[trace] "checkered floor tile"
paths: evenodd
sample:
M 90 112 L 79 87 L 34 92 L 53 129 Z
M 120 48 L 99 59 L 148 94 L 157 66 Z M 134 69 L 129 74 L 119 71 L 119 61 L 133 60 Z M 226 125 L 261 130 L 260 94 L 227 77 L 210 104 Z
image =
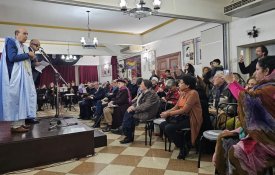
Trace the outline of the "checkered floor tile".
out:
M 186 160 L 176 160 L 179 150 L 172 145 L 172 152 L 168 152 L 164 150 L 164 141 L 157 136 L 153 136 L 152 142 L 152 146 L 146 145 L 144 143 L 144 125 L 140 124 L 136 129 L 134 142 L 129 144 L 120 144 L 119 141 L 124 137 L 107 132 L 108 146 L 96 149 L 96 156 L 85 158 L 75 161 L 61 162 L 57 164 L 35 168 L 28 170 L 17 171 L 15 174 L 32 175 L 77 175 L 79 174 L 100 175 L 142 175 L 199 175 L 214 174 L 214 167 L 211 162 L 211 155 L 203 155 L 201 163 L 201 168 L 197 169 L 197 159 L 198 155 L 192 150 L 186 159 Z M 78 117 L 79 110 L 77 106 L 76 111 L 68 111 L 61 107 L 60 116 L 71 116 Z M 55 114 L 55 110 L 45 109 L 45 111 L 38 112 L 38 117 L 50 116 Z M 94 122 L 88 120 L 80 121 L 91 127 Z

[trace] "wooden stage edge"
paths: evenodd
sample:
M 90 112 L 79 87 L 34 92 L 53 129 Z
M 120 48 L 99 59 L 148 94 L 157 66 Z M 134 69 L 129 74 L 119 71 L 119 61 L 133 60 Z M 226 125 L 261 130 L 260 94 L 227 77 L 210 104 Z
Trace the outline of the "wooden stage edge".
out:
M 95 153 L 94 149 L 98 147 L 107 146 L 107 136 L 102 132 L 95 130 L 80 122 L 76 119 L 72 117 L 64 117 L 60 118 L 61 124 L 56 129 L 49 130 L 50 124 L 49 124 L 53 117 L 40 118 L 40 123 L 33 125 L 29 132 L 21 134 L 11 134 L 10 129 L 10 123 L 6 122 L 0 122 L 0 174 L 44 165 L 65 161 L 75 158 L 82 158 Z

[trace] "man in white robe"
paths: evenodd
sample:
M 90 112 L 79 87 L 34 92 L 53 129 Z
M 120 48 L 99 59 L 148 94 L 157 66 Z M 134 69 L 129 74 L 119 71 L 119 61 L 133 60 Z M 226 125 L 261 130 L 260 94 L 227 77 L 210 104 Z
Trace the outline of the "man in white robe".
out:
M 11 121 L 11 132 L 19 133 L 28 131 L 29 127 L 25 125 L 25 119 L 30 118 L 36 118 L 36 107 L 37 97 L 32 75 L 31 65 L 31 61 L 35 58 L 34 52 L 30 51 L 24 44 L 28 38 L 28 31 L 24 28 L 20 28 L 15 31 L 15 38 L 7 37 L 5 41 L 0 63 L 0 121 Z

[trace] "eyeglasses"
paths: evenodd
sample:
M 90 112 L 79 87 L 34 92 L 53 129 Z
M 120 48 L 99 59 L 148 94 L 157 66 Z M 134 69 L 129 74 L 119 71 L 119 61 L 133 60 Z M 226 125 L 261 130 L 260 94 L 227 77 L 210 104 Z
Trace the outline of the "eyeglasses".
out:
M 31 44 L 37 47 L 41 47 L 40 46 L 39 44 L 33 44 L 35 43 Z

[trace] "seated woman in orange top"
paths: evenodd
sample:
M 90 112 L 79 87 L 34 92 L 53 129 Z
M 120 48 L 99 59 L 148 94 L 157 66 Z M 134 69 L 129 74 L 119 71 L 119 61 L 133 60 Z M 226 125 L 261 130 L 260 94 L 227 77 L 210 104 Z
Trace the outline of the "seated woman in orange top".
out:
M 180 152 L 177 159 L 184 159 L 188 152 L 188 148 L 181 135 L 177 131 L 184 128 L 191 128 L 191 138 L 192 144 L 195 144 L 195 141 L 199 133 L 201 125 L 203 121 L 202 114 L 202 110 L 198 93 L 195 89 L 196 87 L 196 78 L 190 75 L 186 75 L 181 78 L 179 82 L 180 97 L 176 105 L 171 109 L 161 113 L 160 116 L 166 119 L 166 122 L 163 122 L 160 127 L 163 127 L 165 135 L 167 136 L 169 140 L 173 141 L 176 146 L 180 148 Z

